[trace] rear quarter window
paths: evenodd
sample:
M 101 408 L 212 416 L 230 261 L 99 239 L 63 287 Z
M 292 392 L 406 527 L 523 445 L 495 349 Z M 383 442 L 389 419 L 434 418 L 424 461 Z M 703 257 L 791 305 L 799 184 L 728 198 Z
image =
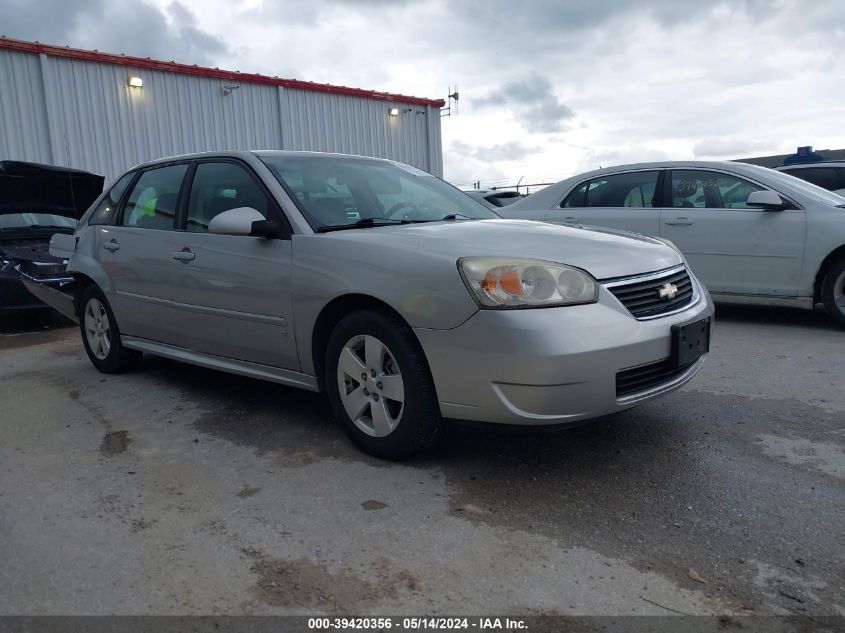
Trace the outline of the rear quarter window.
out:
M 642 208 L 653 207 L 656 187 L 660 171 L 643 171 L 641 172 L 630 172 L 601 176 L 579 185 L 564 199 L 560 206 L 564 208 L 589 207 L 613 207 Z

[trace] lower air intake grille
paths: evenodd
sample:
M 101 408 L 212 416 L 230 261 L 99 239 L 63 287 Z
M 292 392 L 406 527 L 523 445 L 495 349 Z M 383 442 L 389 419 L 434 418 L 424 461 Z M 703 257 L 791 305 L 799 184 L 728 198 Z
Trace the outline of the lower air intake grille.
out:
M 672 367 L 668 358 L 663 360 L 634 368 L 621 371 L 616 374 L 616 394 L 617 398 L 648 390 L 670 382 L 685 373 L 694 363 L 679 367 Z

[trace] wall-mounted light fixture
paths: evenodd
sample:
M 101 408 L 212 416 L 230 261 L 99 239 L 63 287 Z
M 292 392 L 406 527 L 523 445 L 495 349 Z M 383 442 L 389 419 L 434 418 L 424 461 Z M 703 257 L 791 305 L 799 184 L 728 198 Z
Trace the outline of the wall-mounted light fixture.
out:
M 143 88 L 143 80 L 139 77 L 135 76 L 131 76 L 128 80 L 128 86 L 136 88 Z
M 392 117 L 397 117 L 399 114 L 399 109 L 395 107 L 391 107 L 393 108 L 390 108 L 388 114 Z

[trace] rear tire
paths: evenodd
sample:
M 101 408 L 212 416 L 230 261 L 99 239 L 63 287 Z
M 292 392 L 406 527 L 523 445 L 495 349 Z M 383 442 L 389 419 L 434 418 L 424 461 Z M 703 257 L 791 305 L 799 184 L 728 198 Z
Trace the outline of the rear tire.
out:
M 330 402 L 336 419 L 355 444 L 365 452 L 384 459 L 401 459 L 424 450 L 433 444 L 443 426 L 433 381 L 423 351 L 410 328 L 397 316 L 369 310 L 362 310 L 345 316 L 335 327 L 328 342 L 324 378 Z
M 834 263 L 825 275 L 821 288 L 821 295 L 822 303 L 826 312 L 831 319 L 841 327 L 845 328 L 845 257 Z
M 83 291 L 79 304 L 81 308 L 80 319 L 80 329 L 85 350 L 92 364 L 103 373 L 120 373 L 137 366 L 142 356 L 142 352 L 125 348 L 121 343 L 120 334 L 114 315 L 105 297 L 98 287 L 92 284 Z

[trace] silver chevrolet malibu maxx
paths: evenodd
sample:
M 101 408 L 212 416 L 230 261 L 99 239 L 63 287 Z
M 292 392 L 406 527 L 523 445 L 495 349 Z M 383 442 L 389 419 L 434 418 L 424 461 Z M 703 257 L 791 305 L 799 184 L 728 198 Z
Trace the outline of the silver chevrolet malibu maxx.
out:
M 74 304 L 88 358 L 102 372 L 119 372 L 136 364 L 143 352 L 314 391 L 325 390 L 341 426 L 364 451 L 386 458 L 400 458 L 430 445 L 447 419 L 522 425 L 564 425 L 628 408 L 677 388 L 696 374 L 709 347 L 713 307 L 708 295 L 671 243 L 631 234 L 502 219 L 445 182 L 408 165 L 385 160 L 330 154 L 266 151 L 186 155 L 142 165 L 123 175 L 87 212 L 74 235 L 55 235 L 50 252 L 67 258 L 76 283 Z

